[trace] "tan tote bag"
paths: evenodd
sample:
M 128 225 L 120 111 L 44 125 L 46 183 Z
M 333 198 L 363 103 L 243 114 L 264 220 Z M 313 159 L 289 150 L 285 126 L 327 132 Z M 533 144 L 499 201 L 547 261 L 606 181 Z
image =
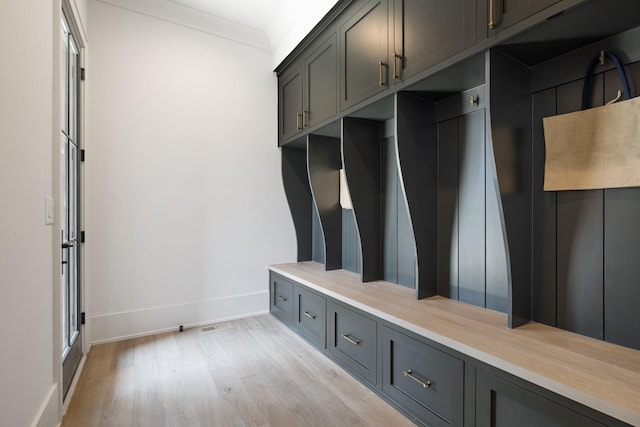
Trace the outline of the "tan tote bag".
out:
M 631 99 L 631 93 L 624 69 L 618 57 L 610 52 L 605 52 L 590 62 L 583 88 L 582 111 L 543 118 L 546 153 L 545 164 L 544 191 L 581 190 L 640 186 L 640 97 Z M 589 109 L 591 82 L 596 64 L 602 61 L 603 54 L 615 63 L 624 89 L 624 100 L 599 107 Z

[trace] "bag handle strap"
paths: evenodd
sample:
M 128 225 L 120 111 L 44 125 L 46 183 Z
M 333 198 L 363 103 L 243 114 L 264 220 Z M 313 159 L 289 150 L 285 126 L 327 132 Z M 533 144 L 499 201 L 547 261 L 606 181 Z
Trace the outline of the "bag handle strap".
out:
M 598 63 L 603 63 L 605 57 L 611 60 L 615 65 L 618 71 L 619 76 L 623 86 L 623 93 L 624 99 L 631 99 L 631 92 L 630 87 L 624 68 L 620 59 L 618 56 L 611 52 L 602 51 L 600 55 L 596 57 L 590 62 L 584 81 L 582 99 L 582 110 L 585 110 L 591 107 L 591 99 L 590 95 L 593 75 L 595 68 Z

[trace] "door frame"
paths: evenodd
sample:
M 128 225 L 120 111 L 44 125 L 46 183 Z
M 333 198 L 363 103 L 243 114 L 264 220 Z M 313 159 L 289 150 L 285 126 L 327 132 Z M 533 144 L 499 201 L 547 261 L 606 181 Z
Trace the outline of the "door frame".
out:
M 57 386 L 58 404 L 58 412 L 61 418 L 70 401 L 89 349 L 86 325 L 79 325 L 83 330 L 80 338 L 83 356 L 65 400 L 63 400 L 63 387 L 62 380 L 63 364 L 61 343 L 63 334 L 61 318 L 62 314 L 61 300 L 63 293 L 63 277 L 60 271 L 62 259 L 61 252 L 61 231 L 64 226 L 61 222 L 60 207 L 61 184 L 60 173 L 63 166 L 60 155 L 61 115 L 60 97 L 62 89 L 60 84 L 61 74 L 60 40 L 61 24 L 63 13 L 74 36 L 80 55 L 80 68 L 85 68 L 87 52 L 87 37 L 77 0 L 55 0 L 52 15 L 53 47 L 52 70 L 53 81 L 52 94 L 53 107 L 52 126 L 52 191 L 55 201 L 55 215 L 52 233 L 52 273 L 53 291 L 52 295 L 53 317 L 53 339 L 52 346 L 54 366 L 53 368 L 54 380 Z M 86 100 L 84 83 L 80 82 L 78 89 L 78 149 L 84 149 L 86 133 L 85 123 Z M 86 291 L 85 280 L 85 255 L 84 244 L 78 246 L 79 256 L 80 311 L 85 312 Z M 79 185 L 78 204 L 80 212 L 78 218 L 80 230 L 84 229 L 84 186 L 85 174 L 81 163 L 78 173 Z

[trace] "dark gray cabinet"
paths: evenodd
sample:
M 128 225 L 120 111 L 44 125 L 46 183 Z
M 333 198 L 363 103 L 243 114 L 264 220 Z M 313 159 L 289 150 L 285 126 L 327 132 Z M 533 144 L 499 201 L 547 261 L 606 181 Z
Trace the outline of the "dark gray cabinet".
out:
M 464 362 L 431 346 L 385 326 L 382 333 L 383 341 L 382 390 L 429 425 L 436 427 L 445 426 L 462 426 L 464 412 Z
M 325 349 L 326 325 L 326 300 L 323 296 L 296 285 L 294 291 L 294 328 L 313 345 L 321 349 Z
M 338 113 L 338 58 L 337 33 L 331 33 L 329 37 L 321 41 L 316 49 L 312 49 L 305 62 L 304 71 L 304 98 L 303 127 L 309 127 L 317 125 L 334 116 Z
M 436 427 L 461 426 L 496 427 L 594 427 L 599 426 L 622 427 L 628 425 L 611 417 L 451 349 L 352 306 L 272 271 L 270 283 L 271 313 L 359 379 L 366 385 L 398 408 L 418 424 Z
M 390 54 L 391 61 L 390 68 L 393 82 L 397 83 L 433 65 L 474 44 L 476 40 L 476 0 L 393 0 L 390 10 L 393 39 Z
M 488 4 L 488 35 L 492 35 L 505 29 L 546 8 L 547 7 L 559 2 L 561 0 L 487 0 Z
M 294 308 L 294 283 L 277 274 L 272 272 L 270 275 L 270 308 L 271 314 L 287 325 L 292 325 Z
M 377 322 L 373 319 L 341 304 L 330 301 L 328 313 L 329 319 L 328 325 L 329 329 L 329 337 L 328 350 L 332 356 L 365 381 L 373 385 L 377 385 Z
M 303 82 L 302 65 L 297 65 L 289 69 L 288 72 L 280 77 L 278 87 L 278 98 L 279 102 L 278 109 L 278 120 L 279 144 L 283 146 L 283 142 L 301 132 L 303 128 Z
M 512 377 L 510 380 L 481 368 L 477 370 L 476 381 L 476 427 L 567 427 L 626 426 L 626 424 L 605 416 L 592 410 L 544 390 L 533 390 L 522 381 Z
M 341 96 L 340 105 L 343 110 L 352 106 L 363 100 L 388 88 L 389 76 L 388 43 L 387 0 L 370 0 L 357 3 L 356 6 L 364 5 L 340 27 L 340 48 Z

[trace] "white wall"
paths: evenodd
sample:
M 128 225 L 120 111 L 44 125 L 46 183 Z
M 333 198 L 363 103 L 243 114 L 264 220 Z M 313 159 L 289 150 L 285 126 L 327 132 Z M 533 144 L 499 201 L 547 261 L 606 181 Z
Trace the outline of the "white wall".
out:
M 3 55 L 0 70 L 0 196 L 2 201 L 0 239 L 0 355 L 0 426 L 30 426 L 54 389 L 53 332 L 52 227 L 44 224 L 44 198 L 52 195 L 52 124 L 53 2 L 26 0 L 18 2 L 0 2 L 0 51 Z
M 152 331 L 248 315 L 268 310 L 268 263 L 295 261 L 296 247 L 294 230 L 282 187 L 276 124 L 276 81 L 271 69 L 270 52 L 95 0 L 89 3 L 90 67 L 87 72 L 89 86 L 87 151 L 86 272 L 90 295 L 87 307 L 93 342 L 146 333 Z
M 272 52 L 272 68 L 275 69 L 280 63 L 330 10 L 337 2 L 336 0 L 286 0 L 277 13 L 272 25 L 268 28 L 267 33 Z

